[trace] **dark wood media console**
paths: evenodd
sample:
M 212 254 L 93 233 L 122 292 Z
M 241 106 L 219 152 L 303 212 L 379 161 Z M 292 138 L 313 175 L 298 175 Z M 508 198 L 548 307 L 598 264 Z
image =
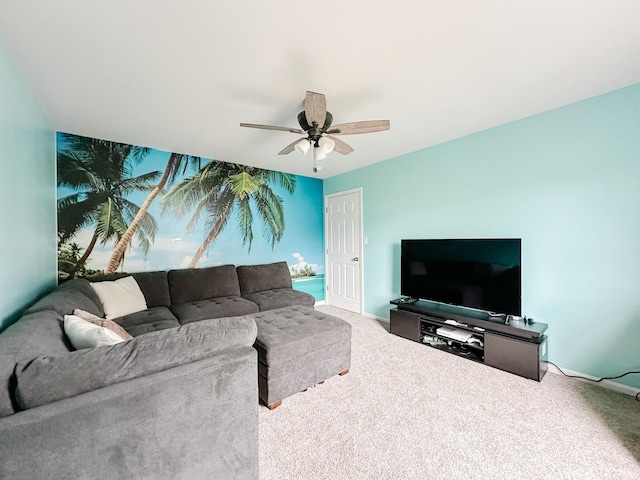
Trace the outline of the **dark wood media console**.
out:
M 543 333 L 549 328 L 547 324 L 536 322 L 529 324 L 522 320 L 510 320 L 507 324 L 502 316 L 495 319 L 483 312 L 464 314 L 455 313 L 425 301 L 415 301 L 407 302 L 403 299 L 397 299 L 389 302 L 397 307 L 390 310 L 390 333 L 496 368 L 540 382 L 547 370 L 547 336 Z

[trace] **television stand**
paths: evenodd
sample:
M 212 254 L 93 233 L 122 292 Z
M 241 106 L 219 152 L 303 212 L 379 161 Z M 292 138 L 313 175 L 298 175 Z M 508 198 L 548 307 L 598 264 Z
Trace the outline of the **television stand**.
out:
M 464 358 L 490 366 L 530 379 L 541 381 L 547 370 L 547 337 L 544 333 L 549 325 L 539 322 L 528 324 L 521 320 L 511 320 L 507 324 L 503 317 L 491 316 L 484 312 L 472 312 L 463 314 L 446 310 L 426 301 L 405 302 L 403 298 L 390 301 L 395 307 L 390 310 L 390 332 L 394 334 Z

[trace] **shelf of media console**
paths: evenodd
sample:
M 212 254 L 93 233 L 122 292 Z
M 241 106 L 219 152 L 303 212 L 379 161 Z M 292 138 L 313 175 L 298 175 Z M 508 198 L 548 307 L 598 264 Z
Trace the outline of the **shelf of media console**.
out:
M 424 344 L 436 349 L 448 352 L 480 363 L 484 363 L 484 330 L 475 328 L 469 328 L 464 324 L 453 324 L 427 318 L 420 317 L 420 341 Z M 451 327 L 456 330 L 469 332 L 470 336 L 467 340 L 462 340 L 438 333 L 438 329 Z

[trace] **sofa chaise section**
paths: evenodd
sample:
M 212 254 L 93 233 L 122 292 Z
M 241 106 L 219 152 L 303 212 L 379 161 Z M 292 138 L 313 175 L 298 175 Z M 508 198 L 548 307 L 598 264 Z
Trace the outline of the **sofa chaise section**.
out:
M 351 325 L 343 320 L 305 306 L 292 306 L 258 313 L 253 315 L 258 331 L 255 347 L 258 352 L 258 379 L 260 400 L 270 409 L 278 407 L 283 399 L 321 382 L 334 375 L 345 375 L 349 371 L 351 363 Z

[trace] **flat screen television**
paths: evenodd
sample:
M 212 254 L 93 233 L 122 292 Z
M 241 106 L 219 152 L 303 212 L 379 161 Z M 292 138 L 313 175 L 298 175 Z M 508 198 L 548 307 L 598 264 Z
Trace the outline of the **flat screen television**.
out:
M 401 295 L 408 297 L 481 310 L 494 314 L 521 316 L 521 239 L 507 238 L 503 239 L 401 239 Z

